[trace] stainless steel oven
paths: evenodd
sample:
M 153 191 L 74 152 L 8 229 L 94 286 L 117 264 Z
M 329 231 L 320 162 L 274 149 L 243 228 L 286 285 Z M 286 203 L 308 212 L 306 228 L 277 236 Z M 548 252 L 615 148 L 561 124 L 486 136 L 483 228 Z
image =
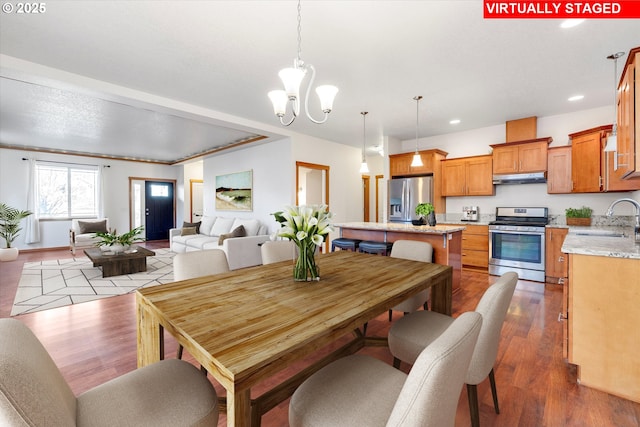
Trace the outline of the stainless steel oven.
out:
M 543 282 L 545 281 L 545 227 L 548 222 L 548 208 L 506 208 L 498 207 L 496 211 L 496 220 L 489 224 L 489 273 L 493 275 L 501 275 L 507 271 L 516 271 L 521 279 Z

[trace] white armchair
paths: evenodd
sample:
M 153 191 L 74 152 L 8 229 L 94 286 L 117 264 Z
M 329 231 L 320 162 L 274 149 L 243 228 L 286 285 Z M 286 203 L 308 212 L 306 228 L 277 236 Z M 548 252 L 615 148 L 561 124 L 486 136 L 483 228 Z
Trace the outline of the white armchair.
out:
M 100 219 L 73 219 L 71 227 L 69 231 L 69 242 L 70 250 L 74 256 L 77 248 L 78 249 L 93 247 L 100 239 L 95 237 L 95 232 L 106 232 L 109 228 L 109 223 L 108 218 L 102 218 Z

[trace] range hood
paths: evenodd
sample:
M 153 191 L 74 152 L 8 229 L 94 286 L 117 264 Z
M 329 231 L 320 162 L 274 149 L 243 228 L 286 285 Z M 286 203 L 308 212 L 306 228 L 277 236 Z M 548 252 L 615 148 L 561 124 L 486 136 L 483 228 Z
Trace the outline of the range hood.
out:
M 508 174 L 493 175 L 493 184 L 517 184 L 540 183 L 547 183 L 546 172 L 538 172 L 536 173 L 530 173 Z

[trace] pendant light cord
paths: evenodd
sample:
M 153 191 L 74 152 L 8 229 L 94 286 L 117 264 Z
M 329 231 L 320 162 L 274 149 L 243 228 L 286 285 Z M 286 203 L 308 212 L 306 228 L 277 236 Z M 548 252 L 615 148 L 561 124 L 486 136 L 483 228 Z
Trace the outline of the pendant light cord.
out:
M 419 103 L 422 98 L 422 96 L 417 96 L 412 99 L 416 100 L 416 137 L 415 152 L 418 153 L 418 139 L 419 119 Z
M 297 40 L 298 44 L 297 49 L 297 60 L 299 64 L 301 61 L 301 4 L 300 0 L 298 0 L 297 13 L 297 19 L 298 23 L 297 30 L 298 36 Z

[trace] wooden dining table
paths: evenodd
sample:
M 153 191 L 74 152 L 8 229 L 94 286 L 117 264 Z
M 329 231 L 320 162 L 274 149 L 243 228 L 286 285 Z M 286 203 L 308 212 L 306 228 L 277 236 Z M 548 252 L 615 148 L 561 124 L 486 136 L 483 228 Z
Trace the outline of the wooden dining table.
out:
M 344 251 L 317 255 L 320 281 L 297 282 L 292 279 L 293 264 L 289 261 L 243 269 L 141 289 L 136 292 L 137 312 L 137 356 L 139 368 L 164 359 L 164 330 L 168 331 L 226 390 L 226 399 L 221 397 L 221 409 L 226 409 L 227 426 L 259 426 L 261 415 L 288 398 L 302 381 L 321 367 L 339 358 L 355 352 L 367 345 L 386 345 L 386 337 L 366 337 L 360 329 L 365 323 L 422 290 L 431 288 L 431 310 L 451 315 L 452 287 L 452 270 L 450 266 Z M 259 396 L 251 396 L 251 388 L 350 333 L 352 338 L 345 344 Z

